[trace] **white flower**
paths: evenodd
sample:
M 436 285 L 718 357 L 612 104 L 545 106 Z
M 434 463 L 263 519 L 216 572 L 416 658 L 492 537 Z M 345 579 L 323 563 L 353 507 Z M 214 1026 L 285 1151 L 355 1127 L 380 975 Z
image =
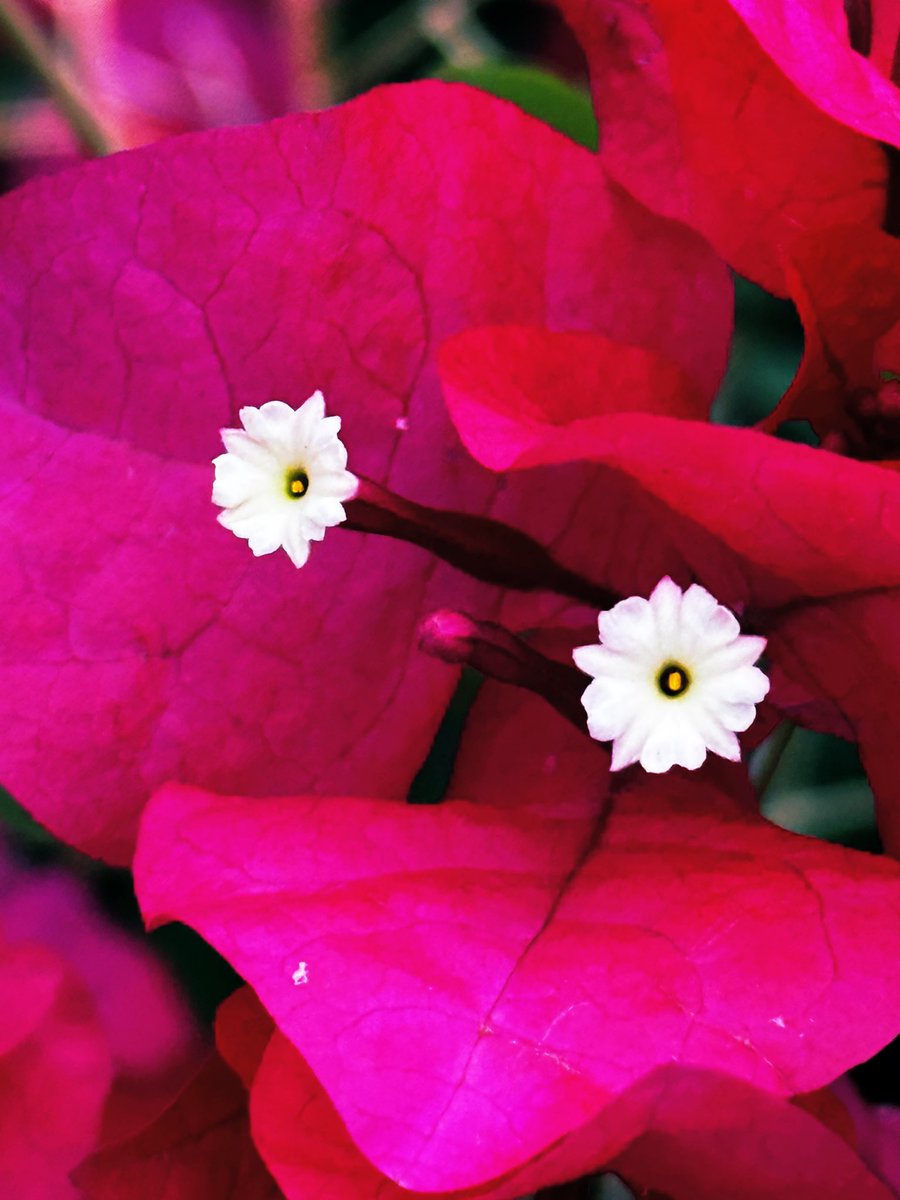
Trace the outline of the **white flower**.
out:
M 662 773 L 676 764 L 692 770 L 702 766 L 708 749 L 732 762 L 740 760 L 740 747 L 734 731 L 745 731 L 755 718 L 755 707 L 768 693 L 769 679 L 754 664 L 764 650 L 766 638 L 741 635 L 737 618 L 697 583 L 684 591 L 667 576 L 659 582 L 648 599 L 632 596 L 599 615 L 600 643 L 576 648 L 572 654 L 579 669 L 595 677 L 582 696 L 590 735 L 599 741 L 613 741 L 611 769 L 618 770 L 638 761 L 647 772 Z
M 215 475 L 211 500 L 224 509 L 217 517 L 221 524 L 248 542 L 253 555 L 268 554 L 283 546 L 296 567 L 303 566 L 309 555 L 311 541 L 323 539 L 326 529 L 347 519 L 342 503 L 355 495 L 359 481 L 346 470 L 347 452 L 338 435 L 342 420 L 337 416 L 325 417 L 325 398 L 317 391 L 296 410 L 276 399 L 257 407 L 243 407 L 239 414 L 244 429 L 223 429 L 221 433 L 227 452 L 214 459 Z

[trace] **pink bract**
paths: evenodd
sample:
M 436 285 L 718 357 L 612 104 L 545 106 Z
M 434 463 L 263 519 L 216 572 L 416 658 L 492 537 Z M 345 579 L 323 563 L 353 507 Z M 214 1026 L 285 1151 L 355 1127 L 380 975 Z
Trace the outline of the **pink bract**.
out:
M 892 862 L 787 834 L 748 813 L 707 776 L 672 774 L 660 780 L 644 776 L 608 800 L 608 815 L 555 817 L 462 800 L 423 809 L 345 798 L 239 799 L 172 786 L 158 793 L 145 815 L 135 868 L 139 897 L 151 923 L 175 918 L 195 926 L 250 982 L 281 1030 L 308 1062 L 361 1150 L 383 1173 L 411 1190 L 450 1190 L 476 1186 L 518 1168 L 591 1120 L 651 1071 L 668 1063 L 720 1070 L 779 1095 L 814 1089 L 876 1050 L 900 1030 L 900 868 Z
M 608 183 L 594 157 L 507 104 L 461 86 L 425 83 L 374 92 L 342 108 L 267 125 L 177 139 L 35 182 L 0 202 L 2 288 L 3 488 L 0 507 L 6 598 L 0 618 L 3 743 L 0 778 L 54 833 L 112 861 L 128 862 L 138 815 L 151 788 L 167 778 L 251 794 L 322 789 L 402 797 L 427 747 L 454 683 L 451 673 L 413 649 L 415 624 L 430 607 L 477 603 L 487 616 L 497 595 L 454 574 L 411 547 L 334 530 L 299 576 L 283 555 L 257 561 L 217 523 L 209 497 L 219 426 L 235 424 L 238 407 L 280 397 L 297 405 L 318 387 L 342 421 L 352 469 L 422 501 L 497 516 L 586 555 L 588 548 L 569 518 L 586 484 L 581 468 L 567 473 L 536 510 L 527 488 L 502 489 L 461 452 L 440 402 L 431 351 L 440 340 L 465 326 L 505 319 L 589 330 L 669 358 L 687 377 L 700 416 L 723 370 L 730 322 L 725 270 L 693 234 L 655 217 Z

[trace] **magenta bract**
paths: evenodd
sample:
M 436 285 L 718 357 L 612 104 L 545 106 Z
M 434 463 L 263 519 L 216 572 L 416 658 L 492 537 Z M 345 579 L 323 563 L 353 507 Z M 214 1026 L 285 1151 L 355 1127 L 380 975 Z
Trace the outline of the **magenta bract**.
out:
M 498 329 L 464 332 L 441 347 L 440 364 L 449 408 L 465 445 L 481 463 L 499 472 L 588 459 L 603 466 L 610 495 L 625 487 L 636 545 L 654 561 L 659 543 L 681 558 L 675 577 L 699 579 L 721 599 L 748 612 L 756 630 L 772 637 L 767 650 L 775 667 L 772 703 L 811 727 L 856 737 L 878 799 L 880 829 L 890 850 L 900 850 L 900 792 L 892 762 L 899 724 L 893 697 L 899 667 L 895 631 L 900 593 L 900 475 L 893 469 L 789 443 L 758 432 L 641 413 L 587 415 L 589 396 L 578 389 L 586 369 L 557 374 L 557 395 L 549 400 L 535 385 L 547 363 L 556 363 L 556 333 L 518 330 L 515 371 L 499 369 L 509 332 Z M 619 557 L 617 577 L 601 576 L 627 595 L 645 592 L 646 581 L 635 561 Z M 605 511 L 595 510 L 598 545 Z M 653 521 L 662 504 L 667 524 Z
M 175 786 L 161 790 L 147 811 L 135 866 L 138 891 L 149 921 L 186 920 L 227 957 L 255 989 L 281 1030 L 307 1060 L 362 1152 L 387 1176 L 414 1191 L 474 1187 L 519 1167 L 604 1111 L 618 1096 L 657 1067 L 670 1063 L 721 1070 L 780 1095 L 818 1088 L 900 1031 L 900 866 L 783 832 L 746 812 L 707 775 L 660 777 L 642 777 L 608 800 L 609 814 L 562 818 L 460 801 L 420 809 L 360 799 L 298 797 L 276 800 L 226 798 Z
M 507 320 L 591 329 L 670 358 L 690 381 L 691 405 L 706 406 L 724 367 L 730 321 L 728 276 L 698 238 L 653 216 L 607 182 L 595 158 L 513 107 L 461 86 L 427 84 L 376 91 L 343 108 L 263 126 L 176 139 L 36 182 L 0 202 L 2 310 L 0 361 L 5 426 L 0 507 L 6 599 L 0 618 L 0 689 L 4 727 L 0 779 L 54 832 L 92 853 L 125 863 L 145 796 L 166 778 L 257 794 L 308 789 L 403 796 L 453 688 L 452 672 L 414 651 L 415 624 L 430 607 L 474 603 L 489 616 L 497 597 L 404 546 L 337 531 L 299 576 L 282 556 L 257 561 L 217 523 L 209 497 L 219 426 L 236 424 L 237 408 L 277 397 L 297 404 L 319 387 L 342 424 L 352 469 L 423 501 L 506 518 L 544 539 L 565 526 L 585 484 L 577 470 L 535 511 L 528 489 L 497 487 L 459 448 L 439 398 L 431 352 L 441 339 L 469 324 Z

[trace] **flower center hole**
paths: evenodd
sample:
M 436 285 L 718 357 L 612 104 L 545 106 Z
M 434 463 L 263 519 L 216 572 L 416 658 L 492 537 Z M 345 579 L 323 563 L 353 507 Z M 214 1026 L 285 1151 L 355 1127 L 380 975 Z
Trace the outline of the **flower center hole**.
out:
M 309 478 L 305 470 L 301 468 L 296 468 L 287 472 L 285 480 L 285 484 L 288 497 L 292 499 L 298 499 L 305 495 L 309 486 Z
M 686 669 L 679 663 L 667 663 L 662 668 L 657 677 L 657 686 L 664 696 L 671 698 L 683 695 L 690 685 L 690 676 Z

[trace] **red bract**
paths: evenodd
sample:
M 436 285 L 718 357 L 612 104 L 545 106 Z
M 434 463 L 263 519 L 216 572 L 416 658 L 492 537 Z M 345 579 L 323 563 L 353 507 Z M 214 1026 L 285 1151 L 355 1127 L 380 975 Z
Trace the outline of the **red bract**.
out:
M 798 233 L 843 222 L 879 226 L 884 208 L 885 161 L 879 146 L 830 118 L 794 87 L 725 0 L 701 0 L 687 5 L 679 0 L 560 0 L 561 7 L 580 39 L 588 59 L 601 136 L 600 157 L 613 175 L 654 210 L 680 219 L 702 232 L 734 268 L 776 293 L 788 291 L 781 259 Z M 837 19 L 841 6 L 830 4 Z
M 687 557 L 679 572 L 686 582 L 692 572 L 727 603 L 749 607 L 748 620 L 771 639 L 767 650 L 777 670 L 772 702 L 779 705 L 785 675 L 784 703 L 791 714 L 817 727 L 855 733 L 879 801 L 881 831 L 892 849 L 900 849 L 900 795 L 891 758 L 899 727 L 893 697 L 900 668 L 895 636 L 900 582 L 897 548 L 900 537 L 900 477 L 894 470 L 779 441 L 761 433 L 640 414 L 587 416 L 586 397 L 573 391 L 584 371 L 558 377 L 556 394 L 547 399 L 533 387 L 556 336 L 540 329 L 519 338 L 515 373 L 502 372 L 499 362 L 509 335 L 500 329 L 460 334 L 442 350 L 441 361 L 448 404 L 464 442 L 479 461 L 497 471 L 588 459 L 614 471 L 630 490 L 635 525 L 649 500 L 651 515 L 663 501 L 678 532 L 672 545 L 689 546 L 695 537 L 714 540 L 714 552 Z M 797 688 L 817 705 L 799 712 Z M 623 590 L 630 595 L 643 590 L 636 574 Z
M 864 55 L 851 48 L 848 26 L 848 8 L 852 23 L 853 5 L 842 5 L 829 0 L 728 0 L 770 58 L 801 92 L 832 117 L 855 130 L 886 143 L 900 147 L 900 92 Z
M 840 1137 L 789 1103 L 734 1079 L 712 1073 L 664 1067 L 630 1089 L 600 1116 L 509 1177 L 463 1193 L 468 1200 L 518 1200 L 526 1190 L 543 1187 L 592 1168 L 619 1172 L 641 1196 L 650 1187 L 675 1200 L 720 1200 L 723 1195 L 740 1200 L 844 1200 L 848 1195 L 867 1200 L 889 1200 L 890 1192 L 874 1178 Z M 355 1145 L 313 1075 L 287 1039 L 277 1034 L 269 1045 L 253 1084 L 251 1106 L 255 1142 L 290 1200 L 321 1196 L 334 1200 L 412 1200 L 425 1194 L 402 1189 L 377 1170 Z
M 606 410 L 578 388 L 586 368 L 558 375 L 553 392 L 537 389 L 546 361 L 557 363 L 556 334 L 538 329 L 516 331 L 517 358 L 514 370 L 502 370 L 510 333 L 503 329 L 470 330 L 451 340 L 441 351 L 440 363 L 449 410 L 466 447 L 481 463 L 498 472 L 585 459 L 612 467 L 694 526 L 705 531 L 758 570 L 756 575 L 745 573 L 747 592 L 755 597 L 780 591 L 783 597 L 822 596 L 900 585 L 900 568 L 894 552 L 900 537 L 900 478 L 892 471 L 774 439 L 757 432 L 647 414 L 623 413 L 613 406 Z M 592 350 L 589 338 L 581 346 L 582 359 L 607 353 L 602 341 Z
M 75 1196 L 68 1183 L 68 1172 L 94 1147 L 100 1131 L 103 1108 L 112 1079 L 112 1066 L 102 1027 L 78 975 L 60 959 L 38 945 L 10 946 L 3 937 L 0 941 L 0 990 L 4 1003 L 4 1032 L 0 1049 L 0 1183 L 4 1194 L 30 1200 Z
M 217 1052 L 211 1052 L 184 1089 L 158 1118 L 131 1136 L 96 1153 L 75 1172 L 75 1180 L 87 1200 L 160 1200 L 218 1200 L 229 1195 L 245 1200 L 280 1200 L 280 1191 L 260 1159 L 250 1135 L 247 1093 L 274 1028 L 249 989 L 241 988 L 221 1005 L 216 1017 Z
M 4 1016 L 0 1055 L 0 1193 L 21 1200 L 55 1200 L 75 1194 L 68 1183 L 68 1172 L 97 1146 L 143 1125 L 168 1101 L 194 1063 L 197 1049 L 193 1027 L 162 970 L 144 948 L 104 922 L 77 885 L 62 875 L 25 873 L 4 856 L 0 862 L 0 897 L 4 906 L 0 932 L 0 986 Z
M 854 1128 L 860 1156 L 875 1174 L 891 1186 L 895 1195 L 900 1193 L 900 1108 L 889 1105 L 871 1105 L 864 1102 L 848 1077 L 838 1082 L 832 1089 L 846 1107 Z
M 876 797 L 879 829 L 886 849 L 900 858 L 900 782 L 897 777 L 895 750 L 900 720 L 894 700 L 900 671 L 900 644 L 896 619 L 900 606 L 900 591 L 895 587 L 871 594 L 831 600 L 827 603 L 808 604 L 795 611 L 774 615 L 767 627 L 770 633 L 769 652 L 789 681 L 799 685 L 807 697 L 826 697 L 832 709 L 801 705 L 797 718 L 825 731 L 845 732 L 834 720 L 843 718 L 858 741 L 861 759 Z
M 236 424 L 237 408 L 279 397 L 297 404 L 319 387 L 343 423 L 351 469 L 425 501 L 503 517 L 550 541 L 566 528 L 585 481 L 576 470 L 536 510 L 525 487 L 503 490 L 458 450 L 439 401 L 431 350 L 438 340 L 468 324 L 504 319 L 588 328 L 668 356 L 690 378 L 699 416 L 722 374 L 729 324 L 725 270 L 691 233 L 659 220 L 606 183 L 595 158 L 512 107 L 466 88 L 423 84 L 375 92 L 343 108 L 264 126 L 179 139 L 39 181 L 0 202 L 3 236 L 0 374 L 5 394 L 1 512 L 6 586 L 0 637 L 4 729 L 0 776 L 41 821 L 92 853 L 126 862 L 140 808 L 154 784 L 172 777 L 206 786 L 260 793 L 308 788 L 402 796 L 428 744 L 453 684 L 449 671 L 414 652 L 412 635 L 424 609 L 473 598 L 473 587 L 410 548 L 334 531 L 299 576 L 282 555 L 257 562 L 216 520 L 209 496 L 220 425 Z M 481 588 L 482 611 L 496 602 Z
M 212 1057 L 170 1108 L 158 1120 L 131 1139 L 98 1153 L 74 1174 L 82 1196 L 90 1200 L 160 1200 L 217 1200 L 230 1195 L 246 1200 L 277 1200 L 282 1195 L 258 1156 L 249 1135 L 245 1087 L 217 1056 Z
M 892 457 L 900 453 L 900 406 L 885 402 L 883 371 L 900 369 L 900 347 L 879 341 L 892 333 L 900 316 L 900 241 L 878 230 L 844 226 L 796 239 L 788 266 L 791 293 L 797 305 L 805 330 L 805 354 L 791 387 L 763 425 L 772 431 L 785 419 L 807 418 L 821 437 L 838 431 L 842 448 L 863 457 Z
M 867 1200 L 886 1200 L 887 1194 L 830 1130 L 778 1099 L 720 1075 L 665 1067 L 626 1092 L 605 1114 L 514 1174 L 464 1194 L 472 1200 L 516 1200 L 525 1192 L 595 1165 L 624 1173 L 637 1190 L 668 1181 L 667 1193 L 677 1200 L 709 1196 L 769 1196 L 791 1200 L 841 1200 L 851 1193 Z M 398 1187 L 361 1154 L 313 1073 L 289 1041 L 276 1031 L 250 988 L 237 990 L 220 1008 L 216 1020 L 217 1047 L 249 1089 L 253 1141 L 289 1200 L 403 1200 L 426 1196 Z M 226 1168 L 237 1173 L 241 1198 L 269 1197 L 268 1185 L 247 1141 L 246 1100 L 220 1063 L 210 1062 L 154 1130 L 101 1154 L 77 1171 L 77 1180 L 91 1200 L 157 1198 L 163 1170 L 170 1200 L 218 1200 L 225 1190 Z M 818 1117 L 822 1099 L 831 1100 L 852 1135 L 852 1121 L 828 1091 L 803 1100 Z
M 711 780 L 672 773 L 663 779 L 642 777 L 610 800 L 607 815 L 556 817 L 464 800 L 421 809 L 360 799 L 243 800 L 173 786 L 161 790 L 147 811 L 135 866 L 138 890 L 148 920 L 186 920 L 225 955 L 253 986 L 280 1028 L 309 1063 L 363 1154 L 407 1189 L 446 1190 L 476 1186 L 523 1165 L 594 1118 L 649 1072 L 666 1064 L 716 1068 L 781 1095 L 819 1087 L 851 1064 L 871 1054 L 900 1029 L 900 870 L 895 863 L 786 834 L 745 811 Z
M 646 1133 L 635 1140 L 612 1165 L 635 1188 L 647 1188 L 677 1200 L 760 1200 L 816 1200 L 820 1197 L 865 1197 L 869 1200 L 888 1200 L 893 1193 L 870 1172 L 841 1138 L 804 1112 L 733 1080 L 698 1072 L 678 1072 L 673 1070 L 649 1081 L 626 1100 L 638 1105 L 643 1100 L 650 1110 Z

